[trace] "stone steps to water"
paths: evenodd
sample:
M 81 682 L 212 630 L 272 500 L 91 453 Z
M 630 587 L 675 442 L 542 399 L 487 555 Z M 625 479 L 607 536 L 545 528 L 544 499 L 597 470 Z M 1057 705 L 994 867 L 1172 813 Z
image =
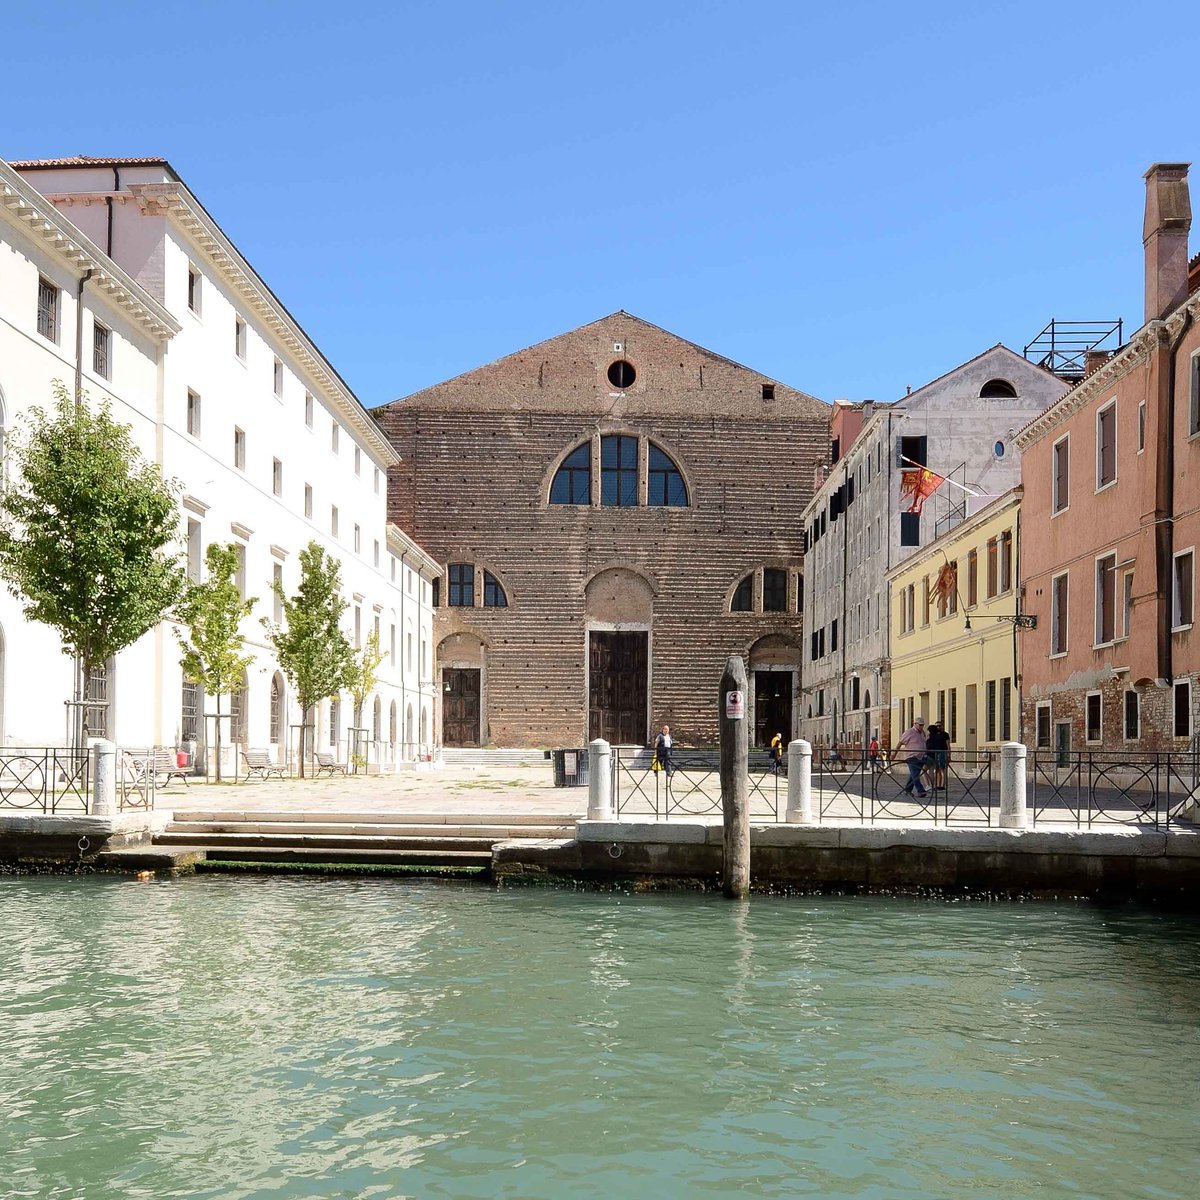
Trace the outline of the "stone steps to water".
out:
M 501 823 L 490 824 L 436 825 L 412 823 L 362 823 L 337 820 L 326 822 L 309 821 L 299 822 L 219 821 L 170 822 L 163 830 L 163 834 L 182 835 L 194 841 L 225 834 L 287 836 L 296 835 L 333 837 L 346 836 L 440 840 L 471 839 L 492 842 L 517 838 L 539 838 L 573 836 L 574 822 L 558 823 L 509 825 Z
M 154 846 L 201 845 L 209 849 L 243 847 L 299 847 L 337 851 L 345 849 L 415 850 L 437 852 L 471 851 L 490 854 L 495 839 L 443 837 L 435 838 L 341 834 L 325 835 L 303 833 L 277 834 L 235 832 L 197 834 L 191 831 L 175 832 L 167 830 L 154 838 Z
M 346 826 L 402 825 L 439 828 L 448 826 L 465 827 L 489 826 L 507 829 L 523 826 L 555 827 L 573 824 L 576 815 L 535 813 L 366 812 L 362 813 L 284 810 L 175 810 L 172 814 L 174 824 L 204 824 L 221 823 L 286 824 L 289 828 L 297 824 L 336 824 Z M 586 804 L 585 800 L 579 807 L 578 815 L 582 815 Z
M 457 866 L 461 867 L 490 868 L 492 856 L 490 850 L 437 850 L 362 848 L 344 847 L 340 848 L 292 846 L 244 846 L 225 848 L 204 846 L 188 848 L 203 850 L 206 861 L 223 862 L 252 862 L 275 863 L 300 862 L 328 864 L 360 864 L 435 867 Z

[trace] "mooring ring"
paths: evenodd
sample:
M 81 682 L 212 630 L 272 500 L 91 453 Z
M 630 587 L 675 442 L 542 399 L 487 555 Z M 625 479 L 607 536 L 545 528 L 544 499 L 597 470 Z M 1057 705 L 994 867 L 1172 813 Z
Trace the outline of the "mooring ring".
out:
M 616 859 L 621 857 L 623 853 L 623 847 L 614 841 L 607 850 L 611 858 Z
M 82 853 L 86 852 L 90 847 L 90 841 L 86 835 L 80 837 L 77 844 L 78 850 Z

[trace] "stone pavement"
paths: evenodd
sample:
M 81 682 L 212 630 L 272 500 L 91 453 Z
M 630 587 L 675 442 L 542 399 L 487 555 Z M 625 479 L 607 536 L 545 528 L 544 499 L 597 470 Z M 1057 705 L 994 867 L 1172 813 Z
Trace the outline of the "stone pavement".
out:
M 542 814 L 573 818 L 585 816 L 588 791 L 586 787 L 554 788 L 550 766 L 530 768 L 448 766 L 379 775 L 323 776 L 320 780 L 302 779 L 212 783 L 194 780 L 186 786 L 178 780 L 157 791 L 156 807 L 159 811 L 196 812 L 318 812 L 334 814 L 408 813 L 481 814 Z

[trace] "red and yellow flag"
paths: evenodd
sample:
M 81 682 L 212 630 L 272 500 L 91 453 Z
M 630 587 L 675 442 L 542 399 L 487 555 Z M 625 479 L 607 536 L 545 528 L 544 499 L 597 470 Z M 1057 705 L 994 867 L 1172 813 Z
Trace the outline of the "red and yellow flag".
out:
M 900 501 L 902 505 L 908 500 L 907 512 L 919 514 L 926 499 L 945 482 L 945 478 L 926 468 L 922 467 L 903 471 L 900 488 Z

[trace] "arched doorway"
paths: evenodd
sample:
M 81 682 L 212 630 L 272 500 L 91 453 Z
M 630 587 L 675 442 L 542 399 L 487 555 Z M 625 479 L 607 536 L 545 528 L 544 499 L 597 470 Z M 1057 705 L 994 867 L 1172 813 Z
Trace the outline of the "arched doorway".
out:
M 389 742 L 394 749 L 397 738 L 397 704 L 395 700 L 390 703 L 389 724 Z
M 585 605 L 588 646 L 586 695 L 588 739 L 603 738 L 614 744 L 645 744 L 649 739 L 650 642 L 653 614 L 653 590 L 647 578 L 629 568 L 615 567 L 599 571 L 585 586 Z
M 800 646 L 785 635 L 771 634 L 758 639 L 750 648 L 749 659 L 754 745 L 768 747 L 773 736 L 780 734 L 785 744 L 795 736 L 794 714 L 798 695 L 801 659 Z
M 404 752 L 407 756 L 415 753 L 414 740 L 414 714 L 411 702 L 407 707 L 405 721 L 405 728 L 404 737 L 405 741 Z
M 272 744 L 278 746 L 283 744 L 284 740 L 285 712 L 285 700 L 284 681 L 281 673 L 276 672 L 271 681 L 270 694 L 269 723 L 269 739 Z
M 438 660 L 441 664 L 442 695 L 442 741 L 445 746 L 468 747 L 481 745 L 487 728 L 486 713 L 486 658 L 484 645 L 480 638 L 471 633 L 459 633 L 447 636 L 438 647 Z M 426 743 L 426 732 L 422 727 L 421 742 Z M 426 719 L 425 710 L 422 706 L 422 726 Z

